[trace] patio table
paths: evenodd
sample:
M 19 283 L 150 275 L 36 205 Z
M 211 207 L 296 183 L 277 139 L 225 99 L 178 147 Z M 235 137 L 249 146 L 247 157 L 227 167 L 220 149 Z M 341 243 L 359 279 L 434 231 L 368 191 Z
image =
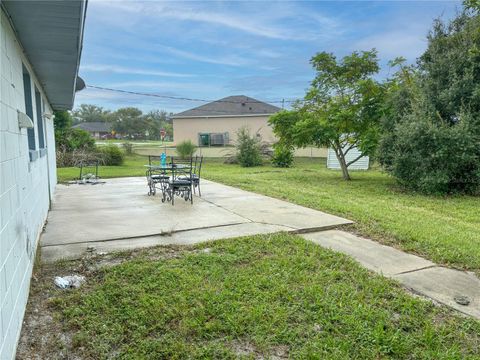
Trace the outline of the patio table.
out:
M 147 195 L 155 195 L 157 188 L 162 191 L 162 201 L 163 203 L 166 199 L 173 200 L 173 196 L 177 193 L 181 194 L 186 200 L 193 200 L 191 192 L 192 184 L 192 164 L 176 163 L 168 163 L 165 165 L 157 164 L 159 165 L 147 164 L 143 166 L 147 168 L 146 174 L 149 190 Z M 190 191 L 188 191 L 187 180 L 190 187 Z

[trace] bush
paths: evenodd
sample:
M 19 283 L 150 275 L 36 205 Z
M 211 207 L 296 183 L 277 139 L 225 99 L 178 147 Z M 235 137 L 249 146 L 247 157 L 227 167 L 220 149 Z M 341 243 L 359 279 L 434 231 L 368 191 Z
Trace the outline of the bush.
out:
M 427 51 L 419 58 L 416 66 L 400 65 L 400 69 L 388 83 L 388 92 L 382 138 L 380 144 L 378 158 L 383 167 L 397 179 L 405 187 L 426 193 L 442 194 L 459 193 L 476 194 L 480 193 L 480 107 L 480 86 L 478 80 L 480 58 L 478 29 L 480 25 L 480 16 L 462 12 L 448 24 L 436 19 L 428 37 Z M 395 64 L 402 64 L 401 59 L 396 59 Z
M 284 144 L 280 143 L 277 143 L 273 146 L 274 150 L 273 155 L 271 160 L 273 165 L 279 167 L 287 168 L 292 166 L 293 160 L 293 149 L 290 147 Z
M 110 144 L 100 148 L 99 154 L 100 162 L 104 165 L 118 166 L 123 164 L 125 155 L 119 147 L 113 144 Z
M 390 163 L 387 169 L 403 185 L 408 188 L 425 193 L 434 194 L 463 193 L 478 194 L 480 190 L 480 149 L 478 145 L 480 141 L 480 136 L 472 130 L 468 121 L 461 121 L 457 125 L 441 124 L 434 124 L 430 121 L 416 119 L 409 122 L 401 123 L 396 132 L 395 146 L 391 151 L 396 155 L 390 157 Z
M 262 145 L 261 138 L 255 135 L 253 137 L 250 133 L 248 127 L 241 127 L 237 132 L 236 155 L 237 160 L 240 165 L 244 167 L 249 167 L 258 166 L 262 164 L 262 158 L 261 151 Z
M 194 153 L 196 149 L 196 146 L 189 140 L 187 140 L 180 143 L 176 146 L 176 153 L 181 157 L 179 158 L 185 159 L 191 157 Z
M 86 131 L 81 129 L 73 129 L 69 129 L 59 130 L 55 132 L 56 148 L 68 152 L 72 152 L 75 150 L 95 151 L 95 141 L 93 137 Z
M 88 132 L 80 129 L 70 129 L 55 130 L 56 154 L 57 167 L 77 166 L 77 164 L 84 160 L 95 156 L 95 149 L 96 151 L 95 141 Z
M 122 146 L 125 152 L 125 154 L 130 155 L 134 154 L 133 153 L 133 147 L 132 143 L 131 143 L 127 141 L 122 143 Z

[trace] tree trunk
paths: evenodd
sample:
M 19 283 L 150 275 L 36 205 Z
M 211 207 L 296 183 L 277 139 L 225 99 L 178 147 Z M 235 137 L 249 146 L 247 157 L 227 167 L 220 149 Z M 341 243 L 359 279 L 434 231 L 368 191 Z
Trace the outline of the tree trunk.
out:
M 340 144 L 334 144 L 333 148 L 335 152 L 337 159 L 338 160 L 342 171 L 342 175 L 344 180 L 349 181 L 351 180 L 348 170 L 347 164 L 346 163 L 344 154 Z

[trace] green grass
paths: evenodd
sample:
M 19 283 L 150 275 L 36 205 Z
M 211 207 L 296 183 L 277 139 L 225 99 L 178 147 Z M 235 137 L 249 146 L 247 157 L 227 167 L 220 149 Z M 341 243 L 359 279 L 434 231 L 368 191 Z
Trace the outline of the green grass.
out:
M 410 296 L 394 282 L 370 273 L 349 258 L 318 246 L 297 236 L 281 233 L 218 241 L 191 248 L 179 248 L 172 254 L 172 248 L 159 248 L 140 251 L 134 256 L 125 254 L 126 262 L 88 274 L 87 282 L 81 289 L 70 292 L 56 292 L 50 303 L 67 333 L 74 333 L 70 354 L 80 353 L 82 358 L 105 359 L 113 357 L 127 359 L 208 359 L 259 358 L 328 359 L 478 359 L 480 355 L 480 323 L 454 314 L 427 301 Z
M 436 197 L 404 192 L 396 186 L 394 180 L 378 170 L 373 170 L 362 172 L 352 172 L 353 181 L 347 182 L 343 181 L 339 172 L 326 169 L 324 159 L 296 159 L 295 166 L 288 169 L 275 168 L 269 165 L 252 168 L 242 168 L 237 165 L 225 165 L 218 159 L 206 159 L 202 176 L 209 179 L 288 201 L 348 218 L 357 222 L 353 230 L 382 242 L 419 254 L 436 262 L 480 272 L 480 198 L 464 196 Z M 145 157 L 135 156 L 129 158 L 124 166 L 116 167 L 103 167 L 100 172 L 102 177 L 134 176 L 144 176 Z M 60 181 L 69 180 L 78 175 L 78 170 L 67 169 L 59 169 L 58 175 Z
M 146 169 L 143 165 L 148 163 L 148 158 L 144 156 L 136 155 L 126 156 L 124 164 L 120 166 L 99 166 L 99 176 L 103 178 L 125 177 L 132 176 L 145 176 Z M 78 178 L 80 169 L 75 167 L 68 167 L 64 168 L 57 168 L 57 174 L 58 182 L 67 182 Z
M 326 169 L 325 160 L 300 159 L 296 161 L 295 166 L 289 169 L 274 168 L 270 166 L 246 169 L 234 165 L 228 166 L 218 163 L 209 163 L 204 174 L 209 179 L 281 199 L 348 218 L 356 222 L 355 229 L 362 234 L 391 245 L 397 246 L 407 251 L 419 254 L 436 262 L 460 268 L 467 268 L 478 272 L 480 268 L 480 197 L 466 196 L 437 197 L 405 192 L 398 188 L 392 178 L 377 170 L 361 172 L 352 172 L 353 181 L 347 182 L 343 181 L 339 172 Z

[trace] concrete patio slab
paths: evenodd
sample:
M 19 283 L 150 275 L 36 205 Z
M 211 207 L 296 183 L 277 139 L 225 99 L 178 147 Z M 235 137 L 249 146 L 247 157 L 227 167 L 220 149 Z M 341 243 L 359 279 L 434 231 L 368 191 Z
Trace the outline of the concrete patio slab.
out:
M 474 274 L 442 267 L 436 267 L 393 276 L 393 278 L 399 281 L 404 285 L 409 288 L 440 303 L 447 305 L 467 315 L 480 318 L 480 280 Z M 468 305 L 459 305 L 454 298 L 458 296 L 466 296 L 470 302 Z
M 382 274 L 388 276 L 430 267 L 435 265 L 434 263 L 414 255 L 405 253 L 394 248 L 383 245 L 371 240 L 359 237 L 343 231 L 333 230 L 305 234 L 304 237 L 322 246 L 344 253 L 353 257 L 360 263 L 367 268 L 371 270 Z
M 48 226 L 42 235 L 40 244 L 44 261 L 49 261 L 69 257 L 79 257 L 91 245 L 105 252 L 130 248 L 164 244 L 183 243 L 187 244 L 215 239 L 279 231 L 288 231 L 301 232 L 310 229 L 325 229 L 351 222 L 345 219 L 268 197 L 208 181 L 202 181 L 202 198 L 195 197 L 193 205 L 177 197 L 174 207 L 168 203 L 162 203 L 160 196 L 147 196 L 146 178 L 119 178 L 106 180 L 104 184 L 90 185 L 58 185 L 52 208 L 48 216 Z
M 302 232 L 324 229 L 341 225 L 353 223 L 352 221 L 332 215 L 277 199 L 245 191 L 225 185 L 206 181 L 202 188 L 202 195 L 205 194 L 205 200 L 231 212 L 255 222 L 273 224 L 287 226 Z
M 42 262 L 49 263 L 62 258 L 79 258 L 90 249 L 94 249 L 96 253 L 132 250 L 138 248 L 149 247 L 161 245 L 191 245 L 214 240 L 243 236 L 272 233 L 282 231 L 289 231 L 289 228 L 276 225 L 249 223 L 215 227 L 211 228 L 190 230 L 177 232 L 160 236 L 152 236 L 128 239 L 86 242 L 70 244 L 54 245 L 42 246 Z

